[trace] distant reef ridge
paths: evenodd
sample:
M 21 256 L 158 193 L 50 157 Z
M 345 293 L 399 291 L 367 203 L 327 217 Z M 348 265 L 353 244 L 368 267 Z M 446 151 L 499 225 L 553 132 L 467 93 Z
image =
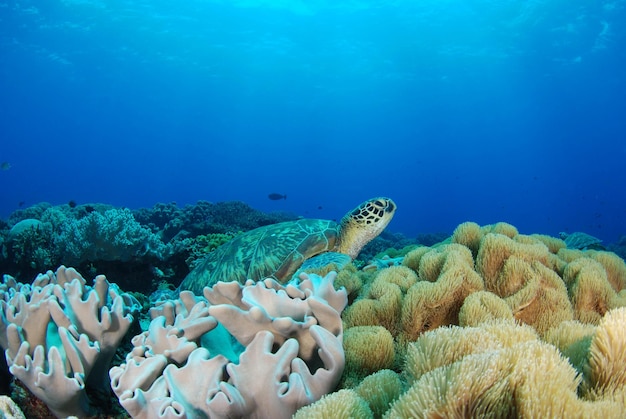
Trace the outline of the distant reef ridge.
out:
M 195 204 L 180 207 L 175 203 L 157 203 L 153 207 L 134 210 L 102 203 L 77 204 L 73 201 L 66 204 L 55 205 L 45 202 L 17 210 L 5 220 L 0 220 L 0 272 L 22 278 L 33 278 L 38 274 L 62 264 L 70 265 L 89 275 L 104 273 L 115 278 L 124 289 L 150 294 L 159 283 L 166 282 L 176 286 L 205 254 L 239 234 L 262 226 L 299 219 L 297 214 L 282 212 L 261 212 L 240 201 L 217 202 L 199 201 Z M 359 261 L 363 265 L 388 248 L 402 248 L 419 242 L 401 234 L 385 232 L 363 250 Z M 425 244 L 444 239 L 446 235 L 423 235 Z
M 204 256 L 238 234 L 268 225 L 302 218 L 297 214 L 285 212 L 262 212 L 241 201 L 216 202 L 199 201 L 195 204 L 179 207 L 175 202 L 155 204 L 152 208 L 130 209 L 102 203 L 77 204 L 71 200 L 68 204 L 54 205 L 44 202 L 16 210 L 5 220 L 0 220 L 0 272 L 22 278 L 33 278 L 38 274 L 63 264 L 70 265 L 89 275 L 104 273 L 116 278 L 118 284 L 127 290 L 150 294 L 159 284 L 168 283 L 175 288 Z M 449 240 L 452 232 L 435 233 L 427 232 L 411 237 L 386 230 L 362 250 L 354 265 L 360 268 L 375 265 L 388 267 L 416 246 L 432 246 Z M 602 247 L 626 258 L 626 236 L 622 236 L 619 241 Z

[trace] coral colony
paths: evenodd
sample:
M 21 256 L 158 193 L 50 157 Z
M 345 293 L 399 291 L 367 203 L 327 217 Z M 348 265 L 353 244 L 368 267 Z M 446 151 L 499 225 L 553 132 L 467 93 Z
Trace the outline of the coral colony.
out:
M 63 267 L 37 275 L 30 285 L 6 274 L 0 288 L 0 340 L 13 381 L 12 398 L 0 397 L 0 408 L 6 417 L 22 417 L 19 407 L 30 417 L 42 401 L 56 417 L 196 418 L 201 417 L 345 418 L 468 417 L 621 417 L 626 408 L 626 263 L 613 252 L 572 245 L 558 237 L 520 234 L 514 226 L 504 223 L 483 226 L 467 221 L 443 241 L 427 246 L 415 245 L 379 253 L 376 259 L 350 262 L 337 272 L 311 271 L 283 284 L 273 279 L 217 282 L 197 296 L 188 291 L 163 292 L 150 303 L 142 294 L 125 292 L 102 274 L 88 282 L 76 269 Z M 135 261 L 162 248 L 164 236 L 140 223 L 128 210 L 82 212 L 82 222 L 60 233 L 47 208 L 17 228 L 22 219 L 11 223 L 12 236 L 3 238 L 6 247 L 23 242 L 23 234 L 67 235 L 67 257 L 81 264 L 84 252 L 101 261 L 116 253 L 119 260 Z M 118 412 L 110 413 L 111 400 L 119 400 Z M 111 224 L 110 217 L 120 217 L 126 221 Z M 125 235 L 110 233 L 110 229 L 127 230 Z M 49 258 L 61 251 L 51 245 Z M 62 212 L 81 211 L 81 205 Z

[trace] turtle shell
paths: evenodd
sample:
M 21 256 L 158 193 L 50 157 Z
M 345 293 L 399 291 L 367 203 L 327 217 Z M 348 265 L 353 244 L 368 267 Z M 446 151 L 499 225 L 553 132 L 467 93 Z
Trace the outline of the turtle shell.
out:
M 182 282 L 179 290 L 189 290 L 201 295 L 204 287 L 211 286 L 219 281 L 236 281 L 243 284 L 248 279 L 258 280 L 271 277 L 283 283 L 288 281 L 305 260 L 322 253 L 335 250 L 340 227 L 334 221 L 314 219 L 299 219 L 301 220 L 280 223 L 258 228 L 237 236 L 210 253 Z

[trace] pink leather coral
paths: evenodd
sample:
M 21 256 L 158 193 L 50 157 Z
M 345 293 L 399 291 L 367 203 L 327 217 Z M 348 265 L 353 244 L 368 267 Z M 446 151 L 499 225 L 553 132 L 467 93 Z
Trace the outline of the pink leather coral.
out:
M 112 386 L 122 405 L 133 418 L 176 417 L 196 416 L 200 412 L 210 417 L 258 417 L 289 418 L 299 408 L 315 401 L 334 389 L 343 371 L 345 361 L 342 343 L 342 325 L 340 315 L 347 302 L 346 290 L 336 291 L 332 285 L 337 274 L 331 273 L 324 277 L 303 274 L 299 285 L 289 284 L 284 286 L 271 279 L 243 285 L 235 282 L 225 283 L 220 282 L 205 291 L 206 300 L 182 291 L 178 300 L 170 301 L 152 311 L 153 318 L 149 330 L 133 338 L 134 348 L 121 366 L 112 368 L 110 372 Z

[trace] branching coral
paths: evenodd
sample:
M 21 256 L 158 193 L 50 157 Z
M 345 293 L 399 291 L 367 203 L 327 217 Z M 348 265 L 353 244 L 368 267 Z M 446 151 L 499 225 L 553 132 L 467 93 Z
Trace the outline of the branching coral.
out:
M 18 266 L 23 267 L 27 266 L 33 269 L 41 269 L 52 264 L 54 256 L 50 244 L 52 240 L 52 227 L 50 223 L 45 223 L 35 219 L 28 218 L 22 220 L 16 224 L 9 230 L 6 240 L 7 244 L 6 248 L 7 252 L 6 256 Z
M 127 261 L 137 257 L 150 256 L 157 258 L 163 258 L 167 249 L 157 236 L 147 228 L 140 225 L 134 218 L 130 210 L 126 209 L 111 209 L 101 213 L 95 211 L 80 219 L 69 219 L 59 226 L 59 230 L 54 237 L 54 245 L 58 250 L 63 252 L 64 261 L 71 263 L 78 263 L 88 260 L 114 260 Z

